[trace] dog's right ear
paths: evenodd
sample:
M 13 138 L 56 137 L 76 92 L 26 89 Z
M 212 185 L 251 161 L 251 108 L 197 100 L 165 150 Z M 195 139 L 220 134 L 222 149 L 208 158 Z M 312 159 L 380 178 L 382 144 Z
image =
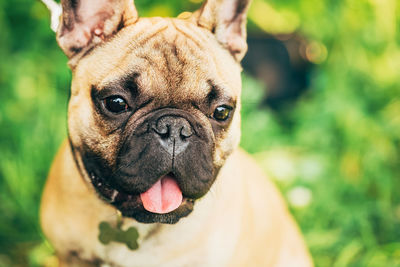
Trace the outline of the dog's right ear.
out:
M 57 29 L 57 40 L 59 45 L 70 60 L 71 67 L 73 67 L 72 61 L 74 61 L 90 49 L 116 33 L 122 28 L 137 21 L 138 15 L 133 0 L 61 0 L 62 12 L 60 22 Z M 42 0 L 50 9 L 49 0 Z

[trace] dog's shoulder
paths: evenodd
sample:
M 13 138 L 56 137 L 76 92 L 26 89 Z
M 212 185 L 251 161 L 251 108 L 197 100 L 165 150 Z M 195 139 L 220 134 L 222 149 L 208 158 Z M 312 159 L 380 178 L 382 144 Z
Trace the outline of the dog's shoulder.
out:
M 235 256 L 232 260 L 231 266 L 312 266 L 311 260 L 303 240 L 300 236 L 299 230 L 290 213 L 281 194 L 274 183 L 259 166 L 254 158 L 242 149 L 238 149 L 232 155 L 228 163 L 231 167 L 232 173 L 236 173 L 241 179 L 240 185 L 244 190 L 244 197 L 242 218 L 241 233 L 237 244 Z M 248 250 L 247 247 L 252 247 L 252 250 Z

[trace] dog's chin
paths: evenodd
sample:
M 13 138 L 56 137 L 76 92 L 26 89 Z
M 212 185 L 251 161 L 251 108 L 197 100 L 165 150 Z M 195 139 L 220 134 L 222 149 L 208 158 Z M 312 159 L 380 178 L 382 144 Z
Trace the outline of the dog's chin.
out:
M 100 178 L 92 173 L 90 175 L 91 182 L 100 198 L 112 205 L 120 211 L 123 216 L 132 218 L 142 223 L 156 223 L 175 224 L 182 218 L 188 216 L 193 210 L 195 200 L 187 198 L 183 196 L 182 202 L 179 207 L 170 212 L 162 214 L 150 212 L 145 209 L 139 194 L 131 194 L 117 190 Z
M 153 213 L 145 210 L 141 202 L 140 197 L 136 196 L 130 201 L 128 201 L 115 205 L 121 212 L 124 216 L 133 218 L 139 222 L 144 223 L 155 223 L 174 224 L 178 222 L 182 218 L 188 216 L 192 212 L 194 204 L 194 200 L 184 198 L 181 205 L 176 209 L 168 213 L 162 214 Z

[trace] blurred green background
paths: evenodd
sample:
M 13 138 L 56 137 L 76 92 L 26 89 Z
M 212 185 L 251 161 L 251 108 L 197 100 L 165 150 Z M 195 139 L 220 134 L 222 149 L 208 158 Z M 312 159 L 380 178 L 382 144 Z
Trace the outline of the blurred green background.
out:
M 400 266 L 400 130 L 400 3 L 395 0 L 254 0 L 249 15 L 249 37 L 264 32 L 275 35 L 297 33 L 306 39 L 306 58 L 315 65 L 309 72 L 309 84 L 307 90 L 298 98 L 274 110 L 262 104 L 265 93 L 264 85 L 249 75 L 243 73 L 243 127 L 242 146 L 254 155 L 271 178 L 275 180 L 286 198 L 292 211 L 300 225 L 317 266 Z M 71 74 L 66 65 L 66 58 L 57 46 L 54 35 L 49 28 L 49 13 L 39 1 L 30 0 L 0 1 L 0 247 L 0 266 L 55 266 L 56 262 L 51 246 L 45 241 L 38 224 L 38 210 L 41 192 L 50 164 L 59 145 L 66 136 L 66 112 Z M 137 0 L 136 4 L 141 16 L 175 16 L 185 10 L 193 10 L 201 4 L 197 0 L 187 1 Z

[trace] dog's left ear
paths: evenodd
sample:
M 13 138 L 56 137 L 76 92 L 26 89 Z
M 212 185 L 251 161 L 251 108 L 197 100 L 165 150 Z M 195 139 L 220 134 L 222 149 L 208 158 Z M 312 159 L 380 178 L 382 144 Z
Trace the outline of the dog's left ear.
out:
M 239 62 L 241 61 L 247 51 L 246 32 L 247 11 L 251 0 L 206 0 L 201 9 L 195 12 L 193 16 L 199 26 L 206 28 L 215 34 L 216 38 L 225 48 L 229 50 L 233 57 Z
M 73 62 L 87 51 L 96 45 L 102 42 L 116 33 L 126 25 L 136 23 L 138 16 L 133 0 L 61 0 L 62 11 L 60 23 L 57 29 L 57 40 L 59 45 L 70 60 L 69 65 L 73 67 Z M 49 8 L 53 12 L 57 4 L 49 0 L 42 0 Z

